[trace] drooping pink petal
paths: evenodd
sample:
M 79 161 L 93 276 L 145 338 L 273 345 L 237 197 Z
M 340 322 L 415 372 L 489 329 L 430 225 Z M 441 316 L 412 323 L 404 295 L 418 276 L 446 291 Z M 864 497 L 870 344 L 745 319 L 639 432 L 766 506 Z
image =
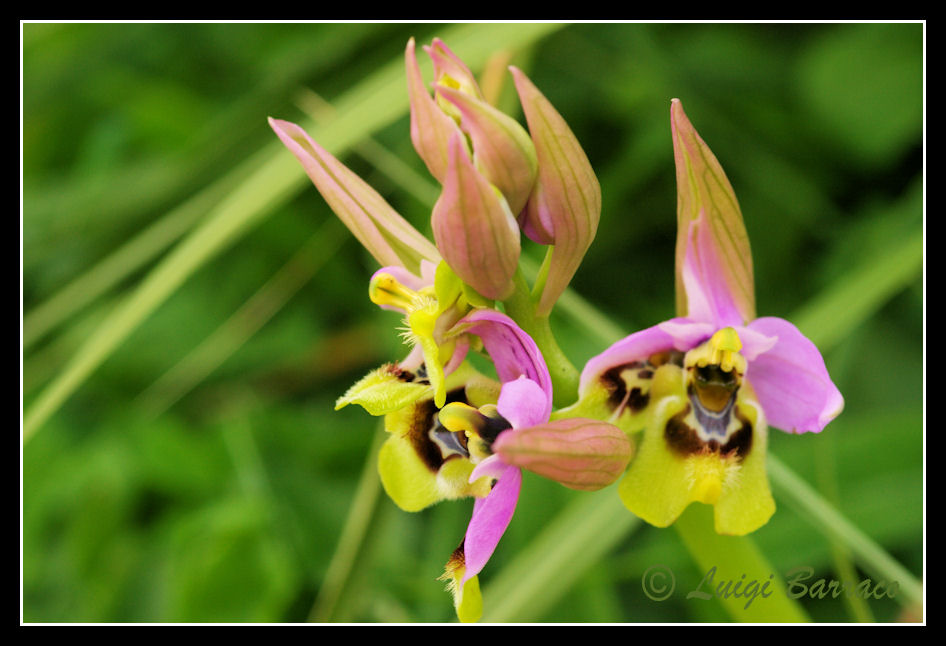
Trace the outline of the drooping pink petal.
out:
M 461 585 L 480 572 L 488 561 L 509 524 L 515 510 L 521 487 L 521 471 L 518 467 L 508 466 L 501 473 L 497 482 L 487 497 L 477 500 L 465 537 L 464 544 L 466 570 Z
M 770 337 L 777 337 L 777 342 L 772 348 L 749 363 L 746 378 L 754 390 L 770 424 L 785 431 L 799 433 L 810 431 L 819 432 L 843 410 L 844 399 L 828 374 L 822 355 L 813 343 L 808 339 L 792 324 L 784 319 L 773 317 L 762 317 L 750 323 L 749 328 Z
M 705 212 L 701 211 L 700 216 L 689 225 L 688 242 L 682 272 L 682 276 L 688 304 L 687 317 L 695 321 L 712 323 L 718 328 L 730 326 L 740 326 L 745 323 L 732 295 L 730 288 L 725 279 L 725 269 L 721 264 L 716 242 L 713 237 Z
M 320 146 L 298 125 L 285 121 L 270 118 L 269 123 L 279 138 L 296 157 L 329 206 L 361 243 L 381 265 L 399 265 L 416 271 L 422 258 L 438 263 L 441 257 L 435 247 L 399 214 L 370 186 Z
M 674 349 L 682 352 L 686 352 L 708 339 L 717 331 L 718 327 L 711 323 L 693 320 L 689 318 L 675 318 L 660 323 L 656 326 L 672 337 Z
M 644 359 L 655 353 L 674 349 L 675 341 L 673 336 L 661 328 L 661 324 L 632 334 L 617 342 L 600 354 L 590 359 L 586 364 L 581 374 L 579 389 L 579 394 L 583 397 L 595 379 L 609 369 L 636 361 Z
M 520 254 L 520 235 L 518 225 L 504 201 L 489 182 L 474 166 L 466 151 L 462 135 L 458 133 L 452 136 L 449 143 L 449 165 L 443 184 L 443 192 L 434 206 L 431 220 L 436 245 L 443 257 L 458 276 L 482 295 L 495 300 L 507 298 L 514 288 L 512 280 L 517 267 Z
M 544 413 L 546 420 L 551 411 L 552 401 L 552 386 L 550 374 L 540 351 L 532 338 L 525 332 L 508 316 L 494 310 L 480 309 L 469 314 L 460 321 L 459 325 L 465 326 L 467 331 L 480 337 L 495 366 L 501 382 L 506 383 L 524 376 L 538 384 L 547 397 L 547 411 Z
M 549 396 L 538 384 L 527 377 L 521 375 L 517 380 L 503 383 L 497 405 L 498 413 L 509 422 L 513 429 L 523 428 L 548 423 L 550 406 Z

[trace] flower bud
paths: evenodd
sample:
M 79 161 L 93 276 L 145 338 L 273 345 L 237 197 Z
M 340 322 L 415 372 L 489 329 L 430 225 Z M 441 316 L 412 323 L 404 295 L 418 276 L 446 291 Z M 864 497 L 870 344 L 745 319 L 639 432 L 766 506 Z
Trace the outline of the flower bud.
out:
M 612 484 L 621 476 L 630 460 L 633 451 L 631 443 L 622 431 L 609 423 L 585 418 L 569 418 L 527 428 L 501 433 L 491 448 L 507 464 L 524 468 L 573 489 L 593 491 Z
M 438 38 L 432 46 L 424 48 L 433 60 L 435 73 L 434 96 L 430 95 L 424 84 L 414 52 L 414 40 L 409 41 L 405 55 L 411 108 L 411 137 L 415 147 L 431 173 L 439 182 L 444 183 L 449 164 L 449 141 L 456 132 L 467 136 L 472 150 L 464 146 L 465 152 L 473 158 L 476 168 L 502 193 L 514 215 L 523 209 L 532 190 L 537 170 L 535 150 L 529 135 L 517 121 L 488 104 L 468 68 Z
M 527 205 L 518 218 L 525 234 L 537 243 L 554 245 L 549 263 L 548 275 L 537 309 L 537 314 L 547 314 L 569 283 L 595 236 L 600 216 L 601 204 L 600 186 L 586 155 L 568 125 L 551 104 L 519 69 L 510 67 L 534 144 L 538 162 L 538 175 Z
M 520 253 L 520 236 L 518 226 L 505 201 L 492 184 L 476 170 L 463 149 L 462 135 L 454 134 L 450 141 L 449 167 L 444 179 L 443 193 L 433 208 L 432 225 L 435 242 L 444 259 L 458 276 L 482 295 L 495 300 L 507 299 L 514 288 L 512 280 L 517 267 Z

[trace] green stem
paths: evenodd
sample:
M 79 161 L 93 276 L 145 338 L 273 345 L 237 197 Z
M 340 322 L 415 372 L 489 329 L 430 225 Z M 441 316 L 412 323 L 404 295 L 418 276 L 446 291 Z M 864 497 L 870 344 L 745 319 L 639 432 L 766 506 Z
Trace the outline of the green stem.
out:
M 378 454 L 387 436 L 380 428 L 376 432 L 372 447 L 367 458 L 337 546 L 308 617 L 308 622 L 323 623 L 330 621 L 354 569 L 367 536 L 370 523 L 375 514 L 381 489 L 377 466 Z
M 553 387 L 553 398 L 556 406 L 563 406 L 574 402 L 578 396 L 579 372 L 560 348 L 552 332 L 548 317 L 537 315 L 527 282 L 520 268 L 514 277 L 516 288 L 512 296 L 503 302 L 506 313 L 526 332 L 533 338 L 542 354 L 551 376 Z
M 768 469 L 774 492 L 800 511 L 799 516 L 809 521 L 817 529 L 831 538 L 835 538 L 848 548 L 859 562 L 872 576 L 890 583 L 896 582 L 898 591 L 897 599 L 906 605 L 922 606 L 923 600 L 922 584 L 903 566 L 891 556 L 879 545 L 850 522 L 826 501 L 806 482 L 792 471 L 773 455 L 768 455 Z
M 794 623 L 809 622 L 809 618 L 801 606 L 787 595 L 785 584 L 750 537 L 724 536 L 714 532 L 712 507 L 697 503 L 691 505 L 674 524 L 683 541 L 700 568 L 703 578 L 698 586 L 686 594 L 688 598 L 708 599 L 715 596 L 734 619 L 741 622 Z

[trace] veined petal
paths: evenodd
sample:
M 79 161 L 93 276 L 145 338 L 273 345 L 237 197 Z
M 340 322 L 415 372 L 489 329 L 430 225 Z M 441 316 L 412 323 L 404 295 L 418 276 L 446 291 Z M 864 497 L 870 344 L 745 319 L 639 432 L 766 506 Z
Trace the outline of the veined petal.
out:
M 545 97 L 519 69 L 510 67 L 534 144 L 538 162 L 538 173 L 534 189 L 520 220 L 524 231 L 531 239 L 544 244 L 554 244 L 545 285 L 537 307 L 537 313 L 543 315 L 549 312 L 574 275 L 595 236 L 600 216 L 601 204 L 600 185 L 585 153 L 565 121 Z
M 436 263 L 440 261 L 440 255 L 432 244 L 402 217 L 371 187 L 321 147 L 299 125 L 270 118 L 269 123 L 280 139 L 302 164 L 306 172 L 330 207 L 359 241 L 381 265 L 395 265 L 418 271 L 422 258 Z
M 713 238 L 705 210 L 701 209 L 699 216 L 689 223 L 686 252 L 682 272 L 682 277 L 687 299 L 687 318 L 696 321 L 713 323 L 716 327 L 739 326 L 745 323 L 726 278 L 726 268 L 721 264 L 716 243 Z
M 514 215 L 522 211 L 531 192 L 535 181 L 538 163 L 533 143 L 525 129 L 514 119 L 486 103 L 458 90 L 442 86 L 438 91 L 442 97 L 455 106 L 461 115 L 460 127 L 472 139 L 475 164 L 492 184 L 497 187 L 506 198 L 510 210 Z
M 541 353 L 533 339 L 506 315 L 496 311 L 483 309 L 474 311 L 462 319 L 460 323 L 466 331 L 480 337 L 496 368 L 498 376 L 504 384 L 524 376 L 536 383 L 546 395 L 547 409 L 544 413 L 545 420 L 551 412 L 552 400 L 552 385 L 549 372 Z
M 749 363 L 746 379 L 751 383 L 770 423 L 776 427 L 789 432 L 800 433 L 808 431 L 819 432 L 842 411 L 844 404 L 843 397 L 830 378 L 823 358 L 817 347 L 792 324 L 784 319 L 773 317 L 762 317 L 749 324 L 749 329 L 778 339 L 774 346 Z
M 520 236 L 518 226 L 503 198 L 484 176 L 476 170 L 464 149 L 462 134 L 455 134 L 450 138 L 448 170 L 443 182 L 443 192 L 434 207 L 432 217 L 432 227 L 437 247 L 447 262 L 460 278 L 489 299 L 501 300 L 509 296 L 514 287 L 512 279 L 517 267 L 520 253 Z
M 477 500 L 464 540 L 466 571 L 462 579 L 463 583 L 480 572 L 491 556 L 513 516 L 521 487 L 521 471 L 516 467 L 507 465 L 487 497 Z
M 677 277 L 676 281 L 677 313 L 699 318 L 693 311 L 687 311 L 688 287 L 684 285 L 683 272 L 691 230 L 691 224 L 705 213 L 706 239 L 716 252 L 719 270 L 718 279 L 725 283 L 739 317 L 738 321 L 726 321 L 723 325 L 742 324 L 755 318 L 754 286 L 750 246 L 742 215 L 734 192 L 719 162 L 691 124 L 678 99 L 673 99 L 671 105 L 671 120 L 678 193 L 678 232 L 676 248 Z M 703 253 L 702 241 L 697 256 Z
M 424 161 L 433 177 L 442 183 L 447 171 L 448 163 L 448 143 L 451 135 L 460 131 L 455 121 L 438 106 L 424 83 L 415 53 L 415 43 L 412 37 L 408 43 L 405 53 L 405 59 L 411 110 L 410 129 L 412 142 L 418 154 Z
M 582 418 L 568 418 L 502 433 L 493 444 L 494 457 L 500 457 L 507 464 L 524 468 L 573 489 L 592 491 L 613 484 L 623 473 L 633 453 L 632 445 L 623 431 L 614 425 L 598 420 Z
M 525 428 L 548 422 L 548 416 L 550 408 L 549 395 L 535 382 L 523 375 L 514 381 L 504 382 L 497 405 L 498 413 L 508 421 L 513 429 Z

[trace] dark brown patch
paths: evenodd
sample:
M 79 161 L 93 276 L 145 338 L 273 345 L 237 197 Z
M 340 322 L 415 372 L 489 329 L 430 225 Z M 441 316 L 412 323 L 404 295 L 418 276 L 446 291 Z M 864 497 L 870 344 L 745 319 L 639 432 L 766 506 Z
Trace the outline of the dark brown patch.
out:
M 753 431 L 752 422 L 737 408 L 734 408 L 735 417 L 741 422 L 741 427 L 734 433 L 722 448 L 723 454 L 730 454 L 734 452 L 737 457 L 744 459 L 752 449 Z
M 438 423 L 437 417 L 439 410 L 431 399 L 426 399 L 415 404 L 413 408 L 406 437 L 410 442 L 415 452 L 429 469 L 436 474 L 445 461 L 437 444 L 430 439 L 429 433 Z M 465 402 L 464 388 L 459 388 L 447 393 L 446 402 Z
M 670 448 L 681 456 L 688 456 L 702 451 L 705 445 L 700 438 L 696 430 L 692 428 L 686 423 L 685 418 L 691 409 L 689 403 L 683 410 L 668 420 L 664 430 L 664 438 Z
M 480 425 L 475 429 L 478 435 L 483 439 L 486 444 L 490 447 L 500 433 L 511 428 L 511 424 L 504 418 L 497 413 L 497 417 L 484 416 L 482 425 Z
M 626 402 L 626 406 L 634 412 L 638 412 L 648 405 L 649 399 L 649 394 L 643 392 L 639 386 L 633 387 L 628 395 L 627 385 L 621 374 L 624 370 L 642 369 L 637 375 L 642 378 L 648 378 L 652 376 L 652 371 L 647 369 L 647 364 L 639 361 L 625 364 L 609 369 L 600 378 L 601 383 L 609 392 L 608 400 L 611 410 L 614 410 Z M 644 373 L 650 373 L 647 377 L 643 377 Z
M 715 439 L 704 442 L 696 430 L 689 426 L 685 420 L 692 407 L 688 404 L 682 411 L 669 419 L 664 429 L 664 437 L 668 447 L 678 454 L 684 457 L 703 452 L 710 452 L 728 456 L 733 456 L 740 460 L 744 459 L 750 452 L 752 445 L 752 435 L 753 429 L 750 420 L 736 408 L 734 408 L 735 415 L 742 425 L 729 439 L 723 446 Z

